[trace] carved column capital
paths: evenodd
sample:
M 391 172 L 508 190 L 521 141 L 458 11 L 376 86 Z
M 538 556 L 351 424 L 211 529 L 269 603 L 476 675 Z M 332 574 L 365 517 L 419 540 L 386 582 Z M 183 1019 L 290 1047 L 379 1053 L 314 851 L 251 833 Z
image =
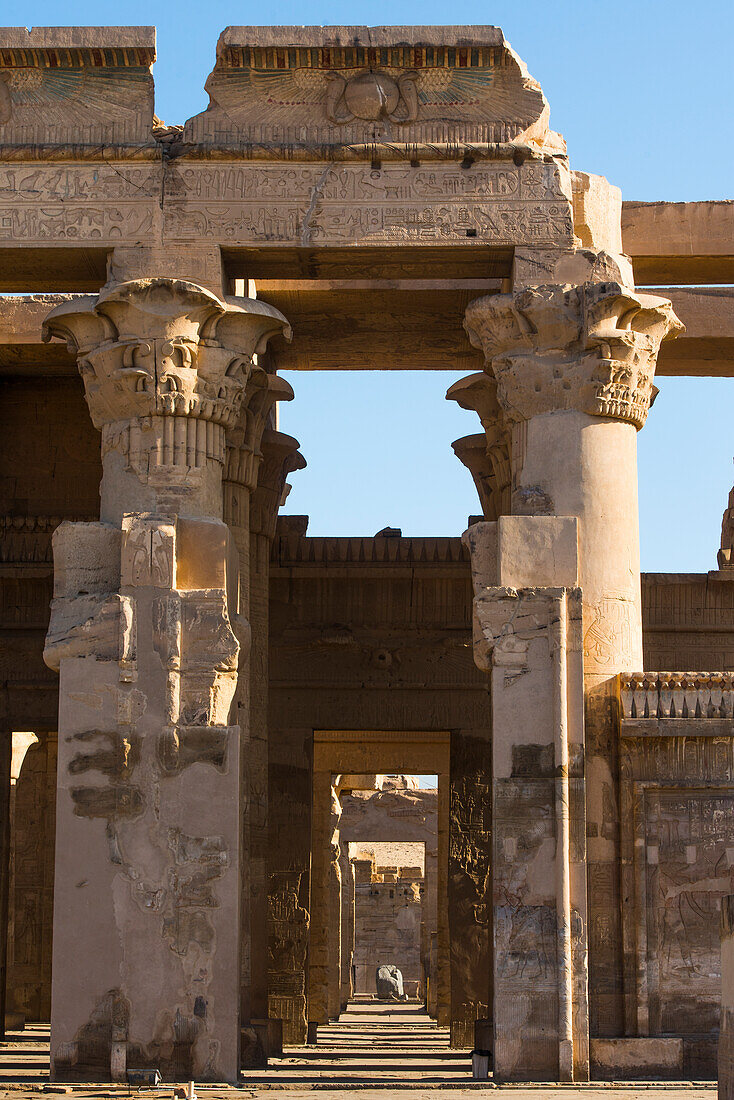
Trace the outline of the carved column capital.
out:
M 511 421 L 521 422 L 543 413 L 569 409 L 629 422 L 640 429 L 644 424 L 654 393 L 653 378 L 660 342 L 684 330 L 667 299 L 633 291 L 613 282 L 577 285 L 549 285 L 527 288 L 515 293 L 489 296 L 473 301 L 467 309 L 464 324 L 471 343 L 484 351 L 488 367 L 497 383 L 497 399 Z
M 293 437 L 267 428 L 262 437 L 262 459 L 258 474 L 257 487 L 252 497 L 250 521 L 251 532 L 263 535 L 270 541 L 274 538 L 278 512 L 290 487 L 286 485 L 286 479 L 289 473 L 306 468 L 307 462 L 299 450 L 299 443 Z
M 195 283 L 160 277 L 114 284 L 95 296 L 85 296 L 55 308 L 43 324 L 43 340 L 63 338 L 77 360 L 93 422 L 103 435 L 103 452 L 114 449 L 125 452 L 133 468 L 149 466 L 202 466 L 212 459 L 224 462 L 224 431 L 236 424 L 256 353 L 264 351 L 270 337 L 278 333 L 290 338 L 289 323 L 276 309 L 256 300 L 230 297 L 222 299 Z
M 447 392 L 447 399 L 456 401 L 462 408 L 476 411 L 484 429 L 484 436 L 472 435 L 455 441 L 452 446 L 459 460 L 469 469 L 476 486 L 485 518 L 493 520 L 510 511 L 512 437 L 511 424 L 497 399 L 497 382 L 488 374 L 479 372 L 455 382 Z
M 279 401 L 288 401 L 294 398 L 293 389 L 286 380 L 276 375 L 270 374 L 260 368 L 256 368 L 252 372 L 246 386 L 244 398 L 236 425 L 227 433 L 224 481 L 254 490 L 258 482 L 258 474 L 263 456 L 261 445 L 263 436 L 275 405 Z

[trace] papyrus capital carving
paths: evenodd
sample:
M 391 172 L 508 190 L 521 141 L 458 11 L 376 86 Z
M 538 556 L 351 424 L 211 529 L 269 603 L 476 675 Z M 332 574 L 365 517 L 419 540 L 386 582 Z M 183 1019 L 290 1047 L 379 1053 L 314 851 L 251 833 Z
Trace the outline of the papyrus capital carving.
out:
M 306 460 L 300 452 L 298 441 L 289 435 L 267 428 L 262 437 L 262 459 L 259 469 L 257 486 L 252 498 L 250 524 L 252 532 L 265 535 L 271 542 L 274 537 L 279 507 L 283 504 L 290 487 L 286 482 L 287 474 L 306 468 Z
M 654 393 L 653 378 L 660 342 L 684 330 L 667 299 L 626 289 L 616 282 L 576 285 L 547 285 L 528 288 L 513 294 L 494 295 L 473 301 L 466 310 L 465 328 L 472 344 L 484 351 L 488 367 L 497 383 L 497 399 L 511 421 L 519 422 L 547 412 L 570 409 L 630 422 L 638 428 L 643 427 Z
M 63 338 L 77 359 L 94 425 L 101 429 L 112 423 L 150 417 L 189 417 L 229 428 L 235 425 L 251 371 L 253 355 L 264 350 L 270 337 L 278 333 L 290 338 L 289 323 L 276 309 L 253 299 L 221 298 L 193 283 L 167 278 L 150 278 L 115 284 L 98 294 L 68 302 L 54 309 L 43 324 L 43 338 L 47 341 L 54 337 Z
M 497 398 L 497 383 L 489 374 L 479 372 L 455 382 L 447 392 L 447 399 L 454 400 L 463 408 L 477 412 L 484 429 L 484 435 L 468 436 L 455 441 L 452 446 L 458 458 L 470 470 L 477 489 L 485 518 L 491 521 L 510 511 L 512 433 L 511 424 Z
M 256 367 L 249 378 L 237 423 L 227 435 L 226 442 L 227 447 L 224 480 L 254 490 L 258 480 L 258 473 L 262 457 L 261 442 L 272 411 L 277 401 L 291 401 L 294 395 L 292 387 L 285 379 Z

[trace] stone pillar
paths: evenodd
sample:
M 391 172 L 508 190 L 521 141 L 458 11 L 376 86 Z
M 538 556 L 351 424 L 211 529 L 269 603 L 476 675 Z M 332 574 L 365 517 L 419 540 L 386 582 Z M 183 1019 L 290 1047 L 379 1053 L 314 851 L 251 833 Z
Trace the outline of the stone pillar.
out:
M 312 841 L 312 861 L 311 870 L 308 1011 L 309 1030 L 329 1022 L 329 971 L 333 961 L 329 943 L 334 940 L 330 935 L 330 890 L 333 864 L 338 862 L 338 827 L 341 809 L 338 797 L 333 787 L 331 773 L 315 771 L 313 780 Z
M 267 1019 L 269 1014 L 268 995 L 269 956 L 268 951 L 268 798 L 269 776 L 268 744 L 269 630 L 269 605 L 270 557 L 279 508 L 287 492 L 286 478 L 290 472 L 304 468 L 307 463 L 298 451 L 298 440 L 267 427 L 262 436 L 256 486 L 251 499 L 249 541 L 249 617 L 251 632 L 249 694 L 250 704 L 250 738 L 247 759 L 247 775 L 243 789 L 248 791 L 250 868 L 250 880 L 251 1014 L 252 1018 Z
M 340 861 L 341 889 L 341 975 L 340 1012 L 345 1011 L 354 994 L 353 983 L 353 966 L 355 931 L 355 884 L 353 863 L 348 854 L 348 843 L 342 843 Z
M 734 1100 L 734 895 L 728 895 L 721 898 L 721 1011 L 718 1068 L 718 1100 Z
M 260 925 L 253 911 L 253 897 L 261 898 L 265 892 L 261 882 L 262 844 L 262 817 L 267 821 L 266 804 L 267 778 L 263 778 L 261 725 L 266 706 L 267 679 L 252 673 L 253 666 L 262 666 L 263 628 L 267 646 L 267 616 L 263 621 L 261 572 L 257 565 L 251 569 L 252 549 L 257 561 L 262 552 L 257 532 L 251 533 L 251 519 L 254 507 L 256 528 L 260 524 L 261 504 L 253 501 L 263 460 L 262 440 L 276 401 L 293 399 L 293 390 L 285 380 L 258 369 L 249 377 L 237 424 L 227 435 L 226 461 L 223 477 L 223 517 L 232 532 L 239 559 L 240 612 L 235 629 L 244 632 L 238 635 L 241 658 L 235 697 L 237 721 L 249 734 L 241 738 L 240 771 L 242 799 L 240 920 L 243 934 L 240 1008 L 242 1021 L 267 1018 L 267 989 L 262 977 L 266 947 L 258 933 Z M 252 832 L 259 827 L 258 839 L 253 842 Z M 252 675 L 256 678 L 253 692 Z
M 26 1016 L 18 997 L 17 983 L 18 975 L 16 964 L 16 940 L 18 933 L 18 902 L 16 873 L 18 845 L 17 786 L 28 750 L 34 745 L 38 744 L 38 737 L 32 732 L 12 732 L 11 774 L 9 808 L 9 833 L 10 837 L 7 942 L 6 950 L 7 968 L 6 1016 L 10 1019 L 12 1028 L 23 1028 Z M 36 939 L 41 939 L 41 928 L 37 926 L 26 931 Z M 42 903 L 43 891 L 39 889 L 37 895 L 39 909 Z M 35 1020 L 41 1016 L 34 1016 Z
M 0 729 L 0 1040 L 5 1039 L 5 1017 L 6 1009 L 9 890 L 10 858 L 10 777 L 11 771 L 12 735 L 10 729 Z
M 127 1067 L 159 1069 L 168 1080 L 237 1081 L 239 1066 L 240 727 L 229 718 L 242 660 L 234 623 L 240 637 L 237 551 L 222 518 L 225 433 L 234 428 L 255 367 L 253 357 L 274 333 L 288 333 L 287 321 L 274 309 L 246 299 L 220 298 L 192 282 L 153 277 L 114 285 L 56 308 L 45 321 L 44 337 L 64 337 L 76 356 L 93 422 L 102 433 L 101 523 L 63 523 L 54 534 L 55 591 L 44 659 L 60 672 L 60 698 L 51 1065 L 54 1079 L 124 1079 Z
M 681 328 L 667 301 L 610 283 L 542 286 L 474 301 L 464 324 L 473 343 L 484 350 L 498 401 L 512 427 L 512 515 L 468 531 L 474 573 L 477 664 L 492 672 L 493 771 L 494 1018 L 495 1072 L 498 1079 L 583 1079 L 589 1072 L 585 969 L 587 937 L 596 969 L 592 982 L 597 1030 L 619 1027 L 621 996 L 616 773 L 612 696 L 615 673 L 642 661 L 636 454 L 636 432 L 644 423 L 654 391 L 652 380 L 660 341 Z M 584 801 L 588 807 L 589 933 L 584 880 Z M 448 394 L 475 408 L 467 385 Z M 585 738 L 580 714 L 586 692 Z

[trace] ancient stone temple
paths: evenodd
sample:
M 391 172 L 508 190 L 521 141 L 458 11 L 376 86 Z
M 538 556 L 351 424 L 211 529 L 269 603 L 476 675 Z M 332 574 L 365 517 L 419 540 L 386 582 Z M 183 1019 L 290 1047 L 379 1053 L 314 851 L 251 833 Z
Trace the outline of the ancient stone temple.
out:
M 281 1049 L 312 1043 L 355 995 L 356 931 L 373 911 L 407 986 L 459 1048 L 490 1050 L 497 1082 L 715 1076 L 720 1012 L 720 899 L 734 892 L 734 496 L 725 514 L 717 569 L 701 574 L 639 576 L 636 438 L 651 415 L 657 375 L 732 375 L 734 227 L 731 203 L 623 203 L 619 189 L 573 163 L 539 86 L 496 27 L 228 27 L 219 39 L 204 112 L 176 126 L 154 116 L 155 31 L 139 28 L 0 28 L 0 1022 L 50 1021 L 51 1076 L 58 1081 L 124 1081 L 133 1070 L 159 1070 L 165 1080 L 231 1082 Z M 466 532 L 444 532 L 437 498 L 434 536 L 308 537 L 306 517 L 279 515 L 292 476 L 306 465 L 297 441 L 278 430 L 277 402 L 299 398 L 282 372 L 381 368 L 386 394 L 393 368 L 466 373 L 446 395 L 467 410 L 467 437 L 446 441 L 476 483 L 479 504 Z M 382 856 L 367 844 L 421 844 L 422 860 Z M 381 777 L 434 776 L 430 790 L 379 784 Z M 730 952 L 725 1010 L 732 1013 Z

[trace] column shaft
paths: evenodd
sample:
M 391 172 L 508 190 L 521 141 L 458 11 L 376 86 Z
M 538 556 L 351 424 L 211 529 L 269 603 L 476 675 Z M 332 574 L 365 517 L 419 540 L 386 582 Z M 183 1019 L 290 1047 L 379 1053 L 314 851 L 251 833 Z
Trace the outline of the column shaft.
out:
M 453 386 L 448 396 L 479 412 L 490 447 L 510 424 L 511 515 L 469 530 L 466 536 L 472 555 L 475 592 L 475 657 L 492 674 L 494 982 L 494 1067 L 497 1080 L 584 1079 L 588 1074 L 587 943 L 591 950 L 595 1033 L 621 1034 L 622 1024 L 616 738 L 610 699 L 615 674 L 642 659 L 635 430 L 643 426 L 653 393 L 652 379 L 660 341 L 681 328 L 668 302 L 609 282 L 567 286 L 540 286 L 472 302 L 464 323 L 472 342 L 486 352 L 488 378 L 477 374 Z M 586 901 L 586 803 L 589 807 L 589 913 Z
M 10 729 L 0 729 L 0 1039 L 5 1039 L 5 1018 L 7 998 L 7 964 L 10 852 L 10 773 L 12 746 L 11 739 L 12 735 Z
M 269 671 L 269 607 L 270 557 L 279 508 L 286 492 L 286 478 L 289 473 L 305 467 L 305 459 L 298 453 L 298 440 L 267 427 L 263 432 L 255 485 L 251 501 L 249 543 L 249 614 L 251 633 L 249 689 L 250 711 L 250 735 L 246 783 L 249 794 L 250 910 L 251 990 L 251 1018 L 267 1019 L 270 1013 L 269 998 L 269 755 L 268 717 Z M 278 393 L 279 399 L 290 399 L 293 391 L 289 388 Z
M 734 1100 L 734 895 L 723 896 L 721 903 L 721 1015 L 718 1060 L 718 1100 Z
M 329 883 L 331 860 L 331 837 L 333 833 L 331 806 L 331 774 L 326 772 L 313 772 L 313 796 L 311 844 L 310 935 L 309 939 L 308 1016 L 309 1027 L 328 1023 L 329 919 Z
M 234 429 L 251 381 L 265 377 L 252 358 L 272 334 L 289 330 L 280 313 L 258 303 L 217 297 L 198 286 L 173 279 L 153 278 L 107 287 L 100 295 L 60 306 L 46 319 L 46 334 L 64 337 L 76 353 L 93 421 L 103 436 L 102 523 L 64 524 L 54 533 L 54 600 L 44 659 L 60 673 L 58 798 L 51 1048 L 52 1074 L 60 1080 L 125 1079 L 128 1068 L 157 1068 L 168 1079 L 236 1081 L 239 1073 L 240 1007 L 240 726 L 230 720 L 238 675 L 249 659 L 248 631 L 240 613 L 238 552 L 222 518 L 226 431 Z
M 354 890 L 354 874 L 353 865 L 348 854 L 348 842 L 343 842 L 341 846 L 340 862 L 341 884 L 341 971 L 340 1012 L 346 1011 L 348 1002 L 353 997 L 352 976 L 355 931 Z

